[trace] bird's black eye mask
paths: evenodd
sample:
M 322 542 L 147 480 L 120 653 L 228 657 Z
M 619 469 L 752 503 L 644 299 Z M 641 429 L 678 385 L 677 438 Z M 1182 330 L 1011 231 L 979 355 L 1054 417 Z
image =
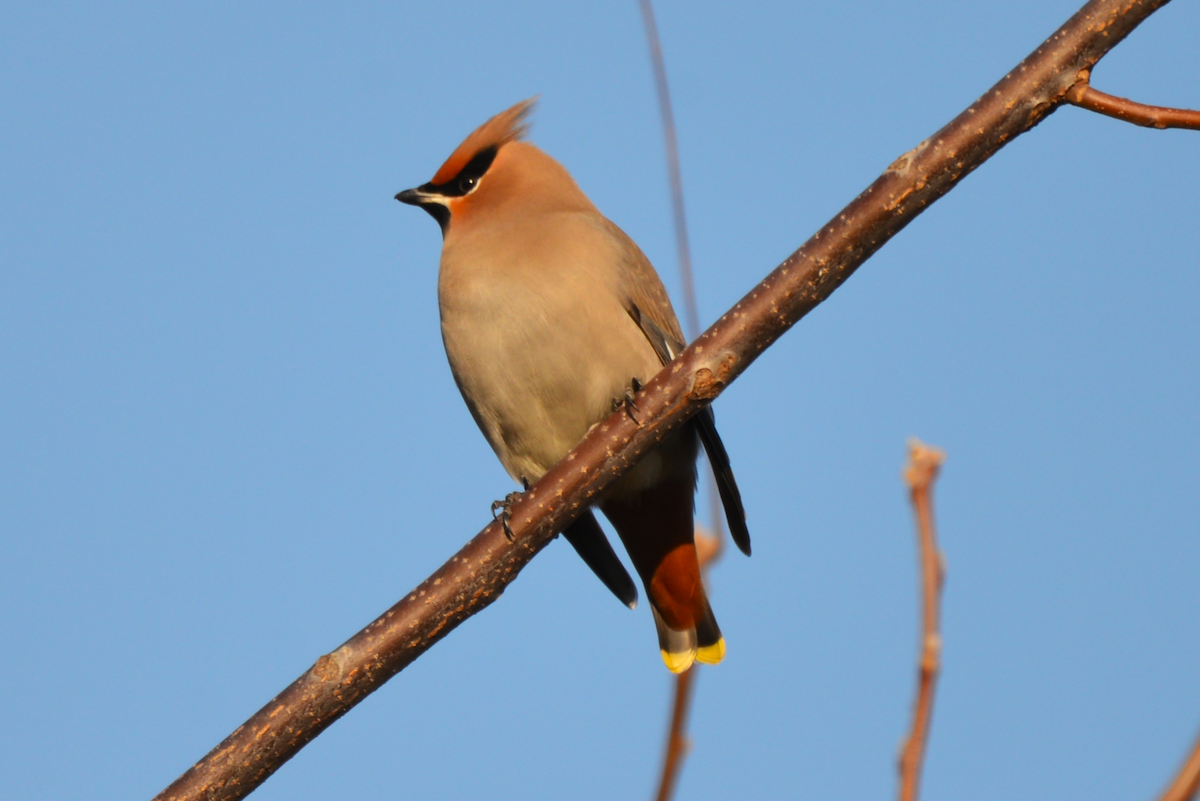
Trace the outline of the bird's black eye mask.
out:
M 493 163 L 498 151 L 497 146 L 491 146 L 480 151 L 464 166 L 454 178 L 441 184 L 428 183 L 420 187 L 420 191 L 447 197 L 461 197 L 469 194 L 477 188 L 480 180 Z
M 480 151 L 450 180 L 439 184 L 429 182 L 413 190 L 407 190 L 397 195 L 395 199 L 418 205 L 437 221 L 444 237 L 450 223 L 451 215 L 449 209 L 439 201 L 429 198 L 450 198 L 463 197 L 474 191 L 478 186 L 482 177 L 491 166 L 498 152 L 498 146 L 493 145 Z

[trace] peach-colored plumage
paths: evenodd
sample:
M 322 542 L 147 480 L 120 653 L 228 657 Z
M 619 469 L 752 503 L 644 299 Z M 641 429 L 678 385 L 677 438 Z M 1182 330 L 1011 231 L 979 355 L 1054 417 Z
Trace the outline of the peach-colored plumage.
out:
M 397 199 L 423 208 L 439 221 L 444 237 L 438 284 L 443 339 L 453 375 L 473 417 L 508 472 L 519 482 L 535 482 L 601 420 L 683 349 L 683 336 L 661 280 L 637 245 L 594 207 L 561 164 L 533 145 L 521 140 L 534 100 L 527 100 L 491 118 L 465 139 L 426 185 L 399 193 Z M 735 542 L 749 554 L 749 538 L 733 474 L 707 409 L 648 454 L 605 492 L 597 505 L 614 525 L 649 595 L 663 659 L 672 671 L 686 670 L 694 661 L 719 662 L 726 647 L 705 593 L 694 544 L 693 511 L 698 446 L 703 443 L 715 468 Z M 597 575 L 626 605 L 636 604 L 636 589 L 589 510 L 563 533 Z

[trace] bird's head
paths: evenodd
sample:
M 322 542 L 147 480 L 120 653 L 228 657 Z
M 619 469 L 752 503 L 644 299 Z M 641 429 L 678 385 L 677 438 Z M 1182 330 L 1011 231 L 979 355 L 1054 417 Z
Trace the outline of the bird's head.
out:
M 528 211 L 539 208 L 592 207 L 565 169 L 553 159 L 534 146 L 522 140 L 528 128 L 527 119 L 536 104 L 536 98 L 529 98 L 489 119 L 468 136 L 441 166 L 430 181 L 418 187 L 400 192 L 394 197 L 399 201 L 422 208 L 437 220 L 445 237 L 454 222 L 455 228 L 488 218 L 488 213 L 509 209 Z

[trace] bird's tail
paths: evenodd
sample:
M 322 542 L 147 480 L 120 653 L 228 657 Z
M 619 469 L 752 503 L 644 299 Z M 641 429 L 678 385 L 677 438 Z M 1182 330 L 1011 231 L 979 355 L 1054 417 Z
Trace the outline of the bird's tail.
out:
M 680 488 L 659 485 L 655 492 L 644 494 L 628 505 L 610 498 L 604 503 L 603 510 L 613 523 L 642 579 L 655 621 L 662 658 L 670 670 L 677 673 L 685 671 L 696 661 L 711 664 L 719 663 L 725 654 L 725 644 L 706 595 L 695 546 L 691 509 L 690 486 L 680 481 Z
M 661 656 L 668 669 L 675 673 L 683 673 L 696 661 L 707 664 L 718 664 L 725 656 L 725 643 L 707 600 L 703 598 L 703 609 L 694 617 L 692 626 L 668 623 L 652 597 L 651 606 L 659 641 Z
M 693 514 L 697 441 L 694 432 L 687 430 L 669 439 L 606 492 L 600 508 L 614 525 L 645 587 L 657 629 L 662 658 L 671 672 L 682 673 L 696 661 L 712 664 L 722 661 L 726 646 L 706 596 L 695 546 Z

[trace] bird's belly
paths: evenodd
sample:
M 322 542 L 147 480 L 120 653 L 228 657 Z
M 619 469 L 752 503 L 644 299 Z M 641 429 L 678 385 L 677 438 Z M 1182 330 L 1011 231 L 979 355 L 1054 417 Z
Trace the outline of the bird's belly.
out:
M 577 444 L 590 427 L 611 413 L 614 401 L 623 398 L 634 377 L 645 383 L 658 370 L 658 362 L 646 338 L 614 298 L 612 308 L 602 309 L 599 297 L 585 308 L 556 306 L 552 297 L 520 297 L 526 292 L 491 292 L 477 294 L 457 292 L 454 304 L 442 303 L 442 337 L 453 373 L 471 413 L 507 471 L 518 481 L 524 478 L 535 481 Z M 497 297 L 504 298 L 500 306 L 485 300 Z

